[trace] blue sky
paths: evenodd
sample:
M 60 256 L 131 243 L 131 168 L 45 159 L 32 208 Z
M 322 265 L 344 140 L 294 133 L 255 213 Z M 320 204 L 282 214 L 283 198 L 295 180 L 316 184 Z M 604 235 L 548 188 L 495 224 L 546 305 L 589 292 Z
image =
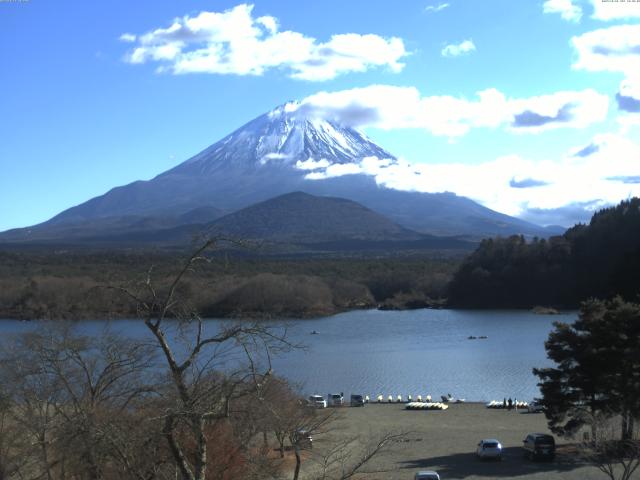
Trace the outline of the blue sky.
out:
M 598 0 L 559 0 L 515 2 L 511 0 L 404 1 L 399 5 L 386 1 L 257 1 L 252 4 L 223 1 L 104 1 L 0 1 L 0 166 L 0 230 L 35 224 L 119 185 L 150 178 L 183 161 L 255 117 L 294 98 L 347 123 L 358 107 L 377 114 L 354 125 L 402 160 L 423 169 L 422 184 L 402 174 L 378 181 L 391 186 L 426 191 L 455 191 L 497 210 L 537 222 L 569 224 L 588 217 L 593 209 L 640 193 L 640 77 L 640 3 L 609 3 Z M 216 63 L 213 52 L 253 40 L 260 55 L 231 55 Z M 179 43 L 169 29 L 175 24 L 199 41 Z M 248 39 L 238 33 L 247 21 L 258 37 Z M 313 67 L 321 57 L 323 69 Z

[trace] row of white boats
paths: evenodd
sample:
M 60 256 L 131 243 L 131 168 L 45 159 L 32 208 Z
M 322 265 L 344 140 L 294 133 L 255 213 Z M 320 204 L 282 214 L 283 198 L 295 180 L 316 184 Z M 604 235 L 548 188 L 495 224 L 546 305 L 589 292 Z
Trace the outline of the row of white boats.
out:
M 410 410 L 445 410 L 449 408 L 449 406 L 447 403 L 437 402 L 410 402 L 406 404 L 405 409 Z
M 493 400 L 486 404 L 486 408 L 501 409 L 509 408 L 509 402 L 504 400 L 500 401 Z M 521 408 L 523 409 L 529 406 L 528 402 L 522 401 L 516 401 L 511 401 L 511 407 L 516 409 Z
M 378 395 L 376 398 L 376 403 L 417 403 L 434 404 L 461 403 L 465 402 L 465 399 L 457 399 L 449 394 L 441 396 L 441 402 L 432 402 L 432 398 L 431 395 L 417 395 L 414 399 L 411 395 L 407 395 L 406 398 L 401 395 L 394 396 L 389 394 L 386 398 L 382 395 Z M 369 396 L 365 396 L 365 402 L 368 403 L 370 402 Z
M 389 394 L 386 398 L 382 395 L 378 395 L 376 398 L 377 403 L 406 403 L 414 401 L 412 396 L 413 395 L 407 395 L 406 399 L 401 395 L 394 396 Z M 425 395 L 424 400 L 426 402 L 431 402 L 432 398 L 431 395 Z M 423 395 L 418 395 L 415 400 L 415 401 L 419 402 L 423 402 Z M 366 402 L 368 402 L 369 397 L 367 396 L 365 399 Z

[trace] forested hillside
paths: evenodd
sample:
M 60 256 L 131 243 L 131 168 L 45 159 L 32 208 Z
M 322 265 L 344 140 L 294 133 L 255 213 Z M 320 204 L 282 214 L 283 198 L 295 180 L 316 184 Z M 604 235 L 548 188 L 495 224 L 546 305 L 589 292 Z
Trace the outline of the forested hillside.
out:
M 327 315 L 356 308 L 417 308 L 442 304 L 447 286 L 460 261 L 459 256 L 382 258 L 282 258 L 258 256 L 241 256 L 219 252 L 184 278 L 179 294 L 187 298 L 191 306 L 205 317 L 305 317 Z M 136 307 L 126 297 L 103 287 L 126 285 L 145 279 L 150 268 L 159 288 L 166 288 L 171 277 L 180 267 L 183 256 L 175 252 L 32 252 L 0 252 L 0 318 L 49 319 L 130 318 L 136 316 Z
M 451 306 L 485 308 L 530 308 L 537 305 L 574 308 L 583 300 L 590 297 L 609 298 L 618 294 L 629 300 L 637 299 L 640 288 L 640 198 L 633 198 L 613 207 L 601 210 L 594 215 L 588 225 L 579 224 L 570 229 L 562 236 L 526 241 L 522 235 L 484 240 L 473 254 L 464 261 L 449 286 L 449 302 Z

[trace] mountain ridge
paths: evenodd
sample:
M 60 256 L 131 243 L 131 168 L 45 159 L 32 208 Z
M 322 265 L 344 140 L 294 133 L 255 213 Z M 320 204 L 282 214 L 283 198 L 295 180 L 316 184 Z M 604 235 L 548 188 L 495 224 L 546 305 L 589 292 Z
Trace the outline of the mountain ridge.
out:
M 353 201 L 337 197 L 320 197 L 301 192 L 291 192 L 250 206 L 222 217 L 209 224 L 206 230 L 228 235 L 235 235 L 242 238 L 303 243 L 313 243 L 342 240 L 418 240 L 421 235 L 397 224 L 383 216 Z
M 221 216 L 290 192 L 304 192 L 311 195 L 337 197 L 352 200 L 402 226 L 422 234 L 443 235 L 464 235 L 474 238 L 499 235 L 523 234 L 529 236 L 548 236 L 556 232 L 491 210 L 467 198 L 450 193 L 425 193 L 392 189 L 378 184 L 374 176 L 352 170 L 354 165 L 366 158 L 382 159 L 390 166 L 397 162 L 396 157 L 353 128 L 301 113 L 299 104 L 287 103 L 254 119 L 189 159 L 147 181 L 138 181 L 111 189 L 106 193 L 62 212 L 42 224 L 0 234 L 0 241 L 29 241 L 46 238 L 80 238 L 82 228 L 107 233 L 118 223 L 117 231 L 125 235 L 127 231 L 136 232 L 141 221 L 162 223 L 167 229 L 187 224 L 182 220 L 189 212 L 210 210 L 212 216 Z M 310 173 L 326 172 L 330 169 L 342 174 L 317 175 L 311 180 Z M 216 219 L 200 215 L 192 224 L 203 223 Z

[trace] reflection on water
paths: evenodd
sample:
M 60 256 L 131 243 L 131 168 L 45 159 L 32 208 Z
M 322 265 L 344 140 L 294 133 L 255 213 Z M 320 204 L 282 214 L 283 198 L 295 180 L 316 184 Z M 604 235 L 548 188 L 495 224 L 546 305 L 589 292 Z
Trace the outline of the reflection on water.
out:
M 274 372 L 301 385 L 305 392 L 325 395 L 330 392 L 360 393 L 374 397 L 378 395 L 431 395 L 435 397 L 448 393 L 456 397 L 483 401 L 508 397 L 529 400 L 538 395 L 537 381 L 531 372 L 532 368 L 549 365 L 544 348 L 544 343 L 554 321 L 573 322 L 577 316 L 574 312 L 557 316 L 543 316 L 520 311 L 420 310 L 395 312 L 370 310 L 352 312 L 325 318 L 289 322 L 292 340 L 308 345 L 308 349 L 291 352 L 274 360 Z M 113 322 L 116 329 L 132 337 L 145 338 L 148 334 L 140 321 L 128 320 Z M 0 335 L 32 329 L 39 323 L 4 320 L 0 322 Z M 104 322 L 89 321 L 81 323 L 81 329 L 88 333 L 99 333 L 104 327 Z M 210 324 L 214 328 L 219 322 L 211 319 Z M 469 340 L 469 336 L 488 338 Z

